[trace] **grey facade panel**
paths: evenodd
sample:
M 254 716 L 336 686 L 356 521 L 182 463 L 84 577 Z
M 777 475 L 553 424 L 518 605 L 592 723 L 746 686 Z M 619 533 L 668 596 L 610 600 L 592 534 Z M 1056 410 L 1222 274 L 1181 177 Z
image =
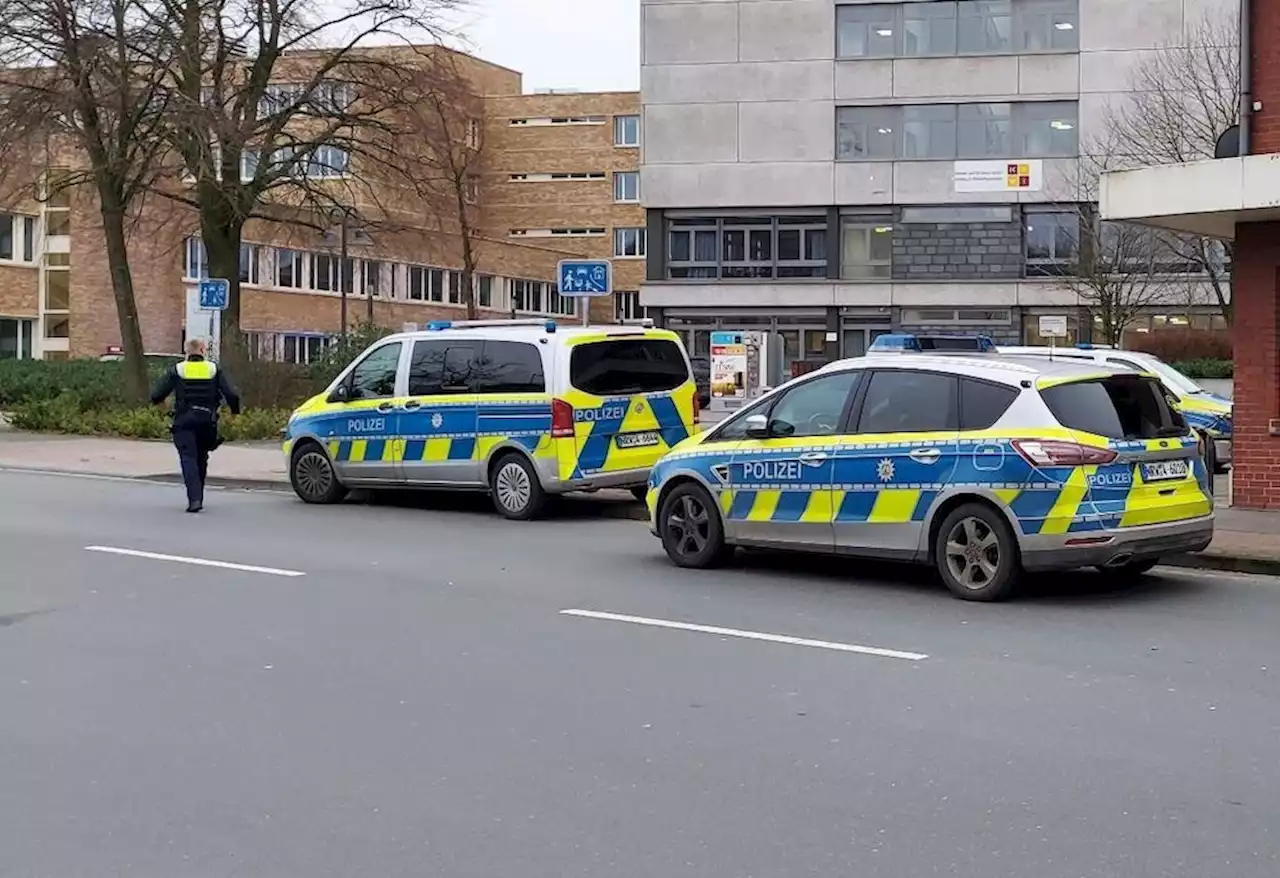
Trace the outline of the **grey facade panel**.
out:
M 1015 209 L 1012 221 L 1007 223 L 930 223 L 896 224 L 894 229 L 892 278 L 900 280 L 923 279 L 1007 280 L 1022 277 L 1024 261 L 1021 212 Z

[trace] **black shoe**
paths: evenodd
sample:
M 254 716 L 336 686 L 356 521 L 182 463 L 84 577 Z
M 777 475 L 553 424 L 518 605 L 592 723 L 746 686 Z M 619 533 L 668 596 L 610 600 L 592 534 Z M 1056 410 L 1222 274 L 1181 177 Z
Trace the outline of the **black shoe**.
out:
M 195 502 L 189 504 L 185 512 L 192 513 L 198 513 L 202 511 L 203 506 L 202 502 Z

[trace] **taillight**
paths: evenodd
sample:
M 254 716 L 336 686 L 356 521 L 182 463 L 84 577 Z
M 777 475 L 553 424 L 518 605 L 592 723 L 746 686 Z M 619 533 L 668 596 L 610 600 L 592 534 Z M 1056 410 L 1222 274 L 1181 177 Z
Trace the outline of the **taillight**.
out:
M 700 400 L 698 395 L 695 391 L 693 398 L 692 410 L 693 416 L 693 424 L 700 424 L 700 415 L 701 409 Z
M 1117 458 L 1117 453 L 1110 449 L 1087 446 L 1067 441 L 1037 440 L 1013 440 L 1013 445 L 1020 455 L 1034 466 L 1041 467 L 1061 467 L 1091 465 L 1103 465 L 1111 463 Z
M 564 400 L 556 398 L 552 400 L 552 425 L 551 434 L 553 438 L 571 438 L 575 436 L 574 417 L 574 410 L 572 405 Z

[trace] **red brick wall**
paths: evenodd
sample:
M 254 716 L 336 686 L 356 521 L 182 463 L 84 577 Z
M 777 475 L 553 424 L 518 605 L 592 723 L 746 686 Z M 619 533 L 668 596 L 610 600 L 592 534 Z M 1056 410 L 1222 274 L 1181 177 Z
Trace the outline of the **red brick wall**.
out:
M 1251 153 L 1280 153 L 1280 39 L 1280 3 L 1275 0 L 1252 0 L 1252 55 L 1254 100 L 1262 103 L 1262 109 L 1253 115 Z
M 1280 437 L 1271 437 L 1269 430 L 1271 421 L 1280 417 L 1280 229 L 1280 223 L 1250 223 L 1237 226 L 1235 258 L 1234 327 L 1235 386 L 1233 456 L 1233 499 L 1236 506 L 1263 509 L 1280 508 Z

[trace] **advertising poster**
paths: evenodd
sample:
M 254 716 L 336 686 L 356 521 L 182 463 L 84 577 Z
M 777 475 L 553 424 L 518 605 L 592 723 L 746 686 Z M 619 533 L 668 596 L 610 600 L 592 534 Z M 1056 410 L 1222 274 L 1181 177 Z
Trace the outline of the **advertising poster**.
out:
M 742 332 L 716 331 L 711 333 L 710 346 L 710 387 L 712 397 L 718 399 L 740 399 L 746 397 L 748 364 L 748 348 Z

